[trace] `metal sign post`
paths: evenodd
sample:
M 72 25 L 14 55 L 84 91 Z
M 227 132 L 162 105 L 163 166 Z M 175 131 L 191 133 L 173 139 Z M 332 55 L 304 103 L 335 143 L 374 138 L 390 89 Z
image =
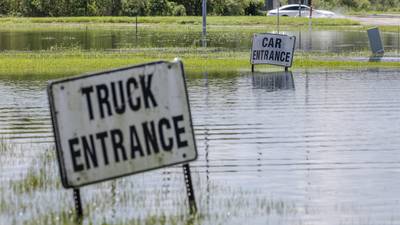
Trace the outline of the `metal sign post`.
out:
M 81 221 L 83 217 L 83 211 L 82 206 L 80 193 L 80 189 L 78 188 L 74 188 L 73 190 L 73 194 L 75 209 L 78 221 Z
M 189 209 L 191 214 L 195 214 L 197 212 L 197 208 L 195 198 L 191 175 L 190 168 L 189 164 L 184 164 L 183 167 L 183 171 L 186 188 L 189 206 Z
M 301 8 L 301 0 L 298 1 L 299 7 L 299 17 L 303 16 L 302 15 Z
M 279 34 L 280 22 L 280 17 L 279 19 L 280 15 L 280 10 L 279 12 L 280 5 L 280 1 L 278 0 L 277 11 L 277 34 Z
M 206 25 L 207 9 L 207 0 L 202 0 L 202 47 L 207 47 L 206 38 L 207 35 L 206 30 Z
M 138 16 L 136 13 L 135 20 L 135 30 L 136 36 L 137 38 L 138 30 Z
M 188 162 L 195 160 L 197 156 L 197 152 L 182 61 L 177 60 L 173 62 L 157 62 L 59 80 L 51 82 L 48 87 L 49 100 L 57 153 L 62 183 L 65 188 L 73 188 L 75 206 L 78 217 L 82 217 L 83 212 L 79 188 L 82 186 L 143 172 L 179 164 L 185 164 L 184 173 L 191 212 L 196 212 L 196 206 Z

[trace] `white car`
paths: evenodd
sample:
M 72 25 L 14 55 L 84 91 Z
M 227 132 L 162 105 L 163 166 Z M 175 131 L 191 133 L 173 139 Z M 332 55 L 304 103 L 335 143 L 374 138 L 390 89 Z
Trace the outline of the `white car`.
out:
M 279 8 L 279 16 L 300 17 L 298 16 L 305 17 L 309 17 L 310 13 L 310 7 L 305 5 L 300 5 L 301 9 L 301 11 L 299 11 L 299 4 L 289 4 L 291 5 L 286 5 Z M 312 17 L 321 18 L 327 18 L 336 17 L 336 15 L 334 12 L 323 10 L 319 10 L 313 9 L 312 12 Z M 273 10 L 268 11 L 267 15 L 270 16 L 276 16 L 278 15 L 278 11 L 277 9 L 273 9 Z

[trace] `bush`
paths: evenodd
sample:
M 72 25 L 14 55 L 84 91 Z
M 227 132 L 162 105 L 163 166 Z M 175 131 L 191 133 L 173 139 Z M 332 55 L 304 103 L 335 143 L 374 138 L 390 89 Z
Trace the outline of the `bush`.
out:
M 172 8 L 172 15 L 175 16 L 186 16 L 186 10 L 184 6 L 182 5 L 174 5 Z
M 149 8 L 147 1 L 139 0 L 123 0 L 122 3 L 122 11 L 123 15 L 130 16 L 144 16 L 149 14 L 148 8 Z
M 150 0 L 149 3 L 149 14 L 152 16 L 166 16 L 170 14 L 170 10 L 169 3 L 167 0 Z
M 264 6 L 264 1 L 256 0 L 250 0 L 244 10 L 245 11 L 245 15 L 262 15 L 262 10 Z

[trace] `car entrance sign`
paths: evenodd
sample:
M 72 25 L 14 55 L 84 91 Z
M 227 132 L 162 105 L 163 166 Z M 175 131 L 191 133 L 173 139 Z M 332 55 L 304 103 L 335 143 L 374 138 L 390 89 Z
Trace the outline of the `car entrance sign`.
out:
M 266 33 L 260 34 L 254 34 L 252 43 L 252 47 L 250 60 L 252 65 L 259 64 L 268 64 L 282 66 L 287 68 L 292 66 L 293 57 L 295 45 L 296 37 L 294 36 Z

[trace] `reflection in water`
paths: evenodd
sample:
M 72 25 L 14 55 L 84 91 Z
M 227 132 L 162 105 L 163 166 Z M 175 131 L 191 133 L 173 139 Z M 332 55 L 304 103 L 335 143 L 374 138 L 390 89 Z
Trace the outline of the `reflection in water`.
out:
M 238 73 L 224 74 L 206 73 L 200 75 L 188 74 L 187 84 L 199 156 L 191 165 L 196 197 L 203 225 L 226 224 L 308 224 L 329 225 L 400 224 L 400 182 L 398 178 L 400 173 L 400 101 L 398 97 L 400 90 L 400 70 L 369 69 L 358 71 L 327 71 L 303 70 L 290 73 Z M 88 220 L 96 224 L 133 224 L 129 220 L 140 218 L 154 218 L 172 215 L 179 217 L 187 214 L 186 195 L 181 168 L 178 166 L 122 178 L 117 181 L 88 186 L 82 189 Z M 15 221 L 32 221 L 52 213 L 65 212 L 71 207 L 71 193 L 50 183 L 44 188 L 38 187 L 30 193 L 22 194 L 7 180 L 20 180 L 30 168 L 21 165 L 34 164 L 39 172 L 41 164 L 30 146 L 16 153 L 0 152 L 0 188 L 3 192 L 1 199 L 0 222 L 11 225 Z M 0 128 L 2 132 L 14 131 L 9 140 L 21 147 L 20 142 L 40 142 L 53 143 L 53 139 L 42 136 L 52 136 L 45 86 L 47 81 L 18 80 L 1 79 L 0 86 L 1 115 Z M 51 180 L 59 180 L 58 168 L 55 164 L 43 173 Z M 28 133 L 35 132 L 34 126 L 41 127 L 40 135 L 33 137 Z M 35 144 L 38 153 L 44 153 L 44 144 Z M 13 126 L 9 120 L 17 120 L 20 126 Z M 47 204 L 37 204 L 38 199 Z M 39 118 L 46 126 L 38 123 Z M 142 221 L 135 224 L 147 224 Z M 55 155 L 51 160 L 55 163 Z M 22 129 L 25 133 L 18 133 Z
M 383 57 L 383 55 L 372 55 L 371 57 L 370 55 L 369 62 L 381 62 Z
M 0 33 L 0 51 L 9 50 L 27 51 L 28 50 L 44 50 L 62 48 L 78 48 L 89 50 L 127 49 L 136 47 L 145 48 L 174 47 L 196 47 L 205 46 L 215 48 L 226 48 L 234 50 L 247 51 L 251 46 L 251 42 L 253 33 L 257 33 L 257 30 L 214 30 L 210 28 L 207 32 L 207 36 L 203 36 L 199 33 L 199 29 L 195 27 L 185 27 L 179 30 L 173 29 L 159 29 L 148 27 L 141 27 L 139 32 L 133 27 L 119 27 L 117 26 L 100 28 L 90 28 L 90 26 L 80 28 L 60 31 L 55 31 L 42 29 L 38 30 L 26 31 L 2 30 Z M 296 48 L 308 51 L 335 52 L 349 52 L 365 50 L 369 50 L 369 44 L 367 35 L 362 31 L 309 30 L 306 26 L 304 29 L 282 32 L 288 35 L 297 36 L 296 44 Z M 398 37 L 396 33 L 385 33 L 383 40 L 386 49 L 391 50 L 395 50 L 399 49 Z M 258 32 L 265 32 L 265 30 L 261 30 Z
M 288 90 L 295 89 L 295 83 L 294 85 L 293 75 L 291 71 L 278 71 L 276 72 L 257 72 L 253 73 L 252 79 L 252 83 L 254 88 L 262 89 L 266 89 L 267 91 Z

